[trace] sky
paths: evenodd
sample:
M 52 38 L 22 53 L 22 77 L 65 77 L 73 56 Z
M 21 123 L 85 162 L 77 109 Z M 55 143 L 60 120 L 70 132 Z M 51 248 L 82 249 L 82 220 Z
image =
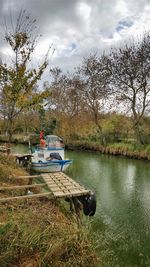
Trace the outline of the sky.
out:
M 56 50 L 53 55 L 49 54 L 49 63 L 51 67 L 59 66 L 64 71 L 73 71 L 75 67 L 81 64 L 84 57 L 86 57 L 92 53 L 103 53 L 103 51 L 108 51 L 112 47 L 118 46 L 131 39 L 142 36 L 143 32 L 150 29 L 150 0 L 76 0 L 0 0 L 0 52 L 2 59 L 8 59 L 12 53 L 4 41 L 4 21 L 6 21 L 9 28 L 11 21 L 11 17 L 14 25 L 20 10 L 24 8 L 29 15 L 37 20 L 37 25 L 39 28 L 39 32 L 42 36 L 40 38 L 34 54 L 34 61 L 39 63 L 46 53 L 50 45 Z

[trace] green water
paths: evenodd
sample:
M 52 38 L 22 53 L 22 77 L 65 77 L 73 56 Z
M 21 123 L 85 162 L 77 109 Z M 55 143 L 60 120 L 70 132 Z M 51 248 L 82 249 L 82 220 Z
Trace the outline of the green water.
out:
M 106 267 L 131 267 L 135 266 L 142 267 L 150 267 L 150 166 L 149 162 L 133 160 L 119 157 L 112 157 L 93 153 L 73 152 L 68 152 L 67 156 L 74 159 L 73 164 L 68 173 L 77 181 L 95 191 L 97 198 L 97 210 L 95 216 L 90 220 L 91 230 L 97 239 L 97 250 L 102 262 L 101 266 Z
M 69 175 L 77 181 L 87 187 L 95 191 L 97 199 L 97 210 L 95 216 L 91 218 L 85 217 L 85 222 L 88 226 L 92 234 L 97 239 L 96 246 L 97 251 L 102 261 L 100 267 L 150 267 L 150 163 L 146 161 L 133 160 L 119 157 L 113 157 L 92 153 L 76 152 L 68 151 L 66 154 L 67 157 L 73 159 L 73 163 L 68 172 Z
M 21 154 L 30 152 L 29 151 L 29 150 L 28 146 L 26 146 L 22 144 L 15 144 L 11 146 L 11 149 L 12 153 L 20 153 Z

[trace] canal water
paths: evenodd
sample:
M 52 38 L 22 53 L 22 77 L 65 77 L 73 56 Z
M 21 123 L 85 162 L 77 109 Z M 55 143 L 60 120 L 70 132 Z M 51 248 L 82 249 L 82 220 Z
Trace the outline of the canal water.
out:
M 73 163 L 67 173 L 79 183 L 95 191 L 97 199 L 97 208 L 95 216 L 91 218 L 85 218 L 85 222 L 91 233 L 97 241 L 96 246 L 97 251 L 101 260 L 101 267 L 150 267 L 150 164 L 148 161 L 136 160 L 119 157 L 115 157 L 104 155 L 98 153 L 76 152 L 69 151 L 65 153 L 68 158 L 73 159 Z

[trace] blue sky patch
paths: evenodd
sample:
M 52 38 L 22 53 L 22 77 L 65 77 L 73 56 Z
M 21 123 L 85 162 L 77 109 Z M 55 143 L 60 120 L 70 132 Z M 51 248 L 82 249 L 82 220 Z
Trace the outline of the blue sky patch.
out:
M 131 21 L 121 20 L 123 21 L 119 21 L 117 27 L 116 26 L 116 31 L 119 32 L 126 28 L 127 28 L 131 27 L 134 23 Z
M 71 46 L 71 50 L 75 50 L 77 47 L 78 46 L 74 43 L 71 43 L 70 48 Z

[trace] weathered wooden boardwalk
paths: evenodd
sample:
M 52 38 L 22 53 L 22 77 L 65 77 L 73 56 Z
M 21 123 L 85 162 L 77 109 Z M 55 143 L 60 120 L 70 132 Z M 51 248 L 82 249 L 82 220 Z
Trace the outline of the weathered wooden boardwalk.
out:
M 57 198 L 64 197 L 75 197 L 79 196 L 86 195 L 90 194 L 90 190 L 85 189 L 85 188 L 76 182 L 64 173 L 62 172 L 55 172 L 57 173 L 52 173 L 42 174 L 42 176 L 45 182 L 52 193 L 54 197 L 59 197 Z
M 95 199 L 91 200 L 93 202 L 89 203 L 88 200 L 92 195 L 91 190 L 86 189 L 78 183 L 62 172 L 57 172 L 53 173 L 42 173 L 41 175 L 23 176 L 16 177 L 12 177 L 12 179 L 27 179 L 26 185 L 18 185 L 0 186 L 0 192 L 10 191 L 12 196 L 4 196 L 0 197 L 0 203 L 5 203 L 9 201 L 24 200 L 29 198 L 34 199 L 32 198 L 48 197 L 48 199 L 64 198 L 66 200 L 70 202 L 70 210 L 76 212 L 77 219 L 79 226 L 81 223 L 80 210 L 83 209 L 85 215 L 93 216 L 95 212 L 96 208 L 96 204 Z M 13 196 L 13 191 L 19 190 L 23 190 L 24 194 Z M 33 193 L 32 190 L 34 188 L 41 188 L 40 193 Z M 39 183 L 39 179 L 36 183 L 36 180 L 35 180 L 33 184 L 33 180 L 38 178 L 43 179 L 43 181 Z M 87 204 L 85 201 L 87 198 Z M 47 190 L 42 190 L 44 188 Z
M 25 194 L 23 195 L 7 197 L 0 198 L 0 202 L 4 202 L 14 200 L 23 200 L 21 199 L 49 196 L 52 198 L 69 198 L 81 196 L 90 195 L 91 191 L 86 189 L 68 176 L 62 172 L 58 172 L 54 173 L 43 173 L 40 175 L 24 176 L 12 177 L 12 179 L 27 179 L 27 184 L 23 185 L 18 185 L 4 186 L 0 186 L 0 192 L 5 191 L 10 191 L 13 193 L 14 190 L 25 189 Z M 34 193 L 27 195 L 28 189 L 37 188 L 37 187 L 42 189 L 42 187 L 45 187 L 46 185 L 48 190 L 50 191 L 38 193 L 36 194 Z M 44 182 L 40 183 L 34 183 L 33 185 L 33 179 L 37 179 L 38 178 L 43 178 Z

